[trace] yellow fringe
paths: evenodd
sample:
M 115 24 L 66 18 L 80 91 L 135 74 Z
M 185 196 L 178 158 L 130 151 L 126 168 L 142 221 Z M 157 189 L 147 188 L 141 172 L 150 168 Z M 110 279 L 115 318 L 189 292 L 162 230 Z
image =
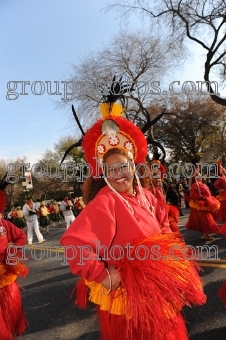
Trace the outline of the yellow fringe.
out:
M 112 314 L 117 315 L 125 315 L 127 319 L 132 319 L 132 310 L 128 308 L 128 302 L 126 290 L 122 287 L 118 287 L 113 296 L 111 292 L 111 294 L 105 295 L 108 290 L 103 287 L 101 283 L 96 283 L 95 281 L 89 282 L 85 280 L 85 284 L 90 288 L 89 296 L 89 300 L 94 303 L 100 306 L 100 310 L 108 311 Z M 163 309 L 167 318 L 170 319 L 176 316 L 178 312 L 183 308 L 182 300 L 181 298 L 180 300 L 176 301 L 172 304 L 170 301 L 166 301 Z M 142 299 L 138 297 L 139 303 L 143 303 Z M 180 277 L 181 281 L 187 281 Z M 151 300 L 149 302 L 151 305 Z
M 107 294 L 107 289 L 103 287 L 101 283 L 96 283 L 95 281 L 89 282 L 85 280 L 85 284 L 90 288 L 89 299 L 92 302 L 96 304 L 100 305 L 100 309 L 104 311 L 108 311 L 112 314 L 121 315 L 125 315 L 126 313 L 127 294 L 125 288 L 119 287 L 117 289 L 114 293 L 113 299 L 111 294 L 105 295 L 103 294 Z M 126 315 L 128 319 L 129 318 L 132 318 L 131 313 L 130 315 Z
M 103 119 L 109 116 L 121 116 L 124 111 L 123 107 L 120 104 L 116 103 L 112 103 L 106 102 L 108 103 L 104 103 L 100 104 L 100 111 Z

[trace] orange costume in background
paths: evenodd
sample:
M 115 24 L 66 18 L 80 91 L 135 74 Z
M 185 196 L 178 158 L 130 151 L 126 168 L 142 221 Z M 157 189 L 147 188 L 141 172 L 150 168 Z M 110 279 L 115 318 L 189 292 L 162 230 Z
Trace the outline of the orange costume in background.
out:
M 166 203 L 166 198 L 163 192 L 162 184 L 163 176 L 166 172 L 166 170 L 162 163 L 158 160 L 154 160 L 150 165 L 151 171 L 151 177 L 152 177 L 151 181 L 150 190 L 155 197 L 158 201 L 158 204 L 156 208 L 156 216 L 159 221 L 162 228 L 164 228 L 165 232 L 180 232 L 178 227 L 179 215 L 180 213 L 177 207 L 170 204 Z
M 220 205 L 219 201 L 211 195 L 209 188 L 204 183 L 200 182 L 196 182 L 192 184 L 190 191 L 190 199 L 189 204 L 190 208 L 190 213 L 188 221 L 185 227 L 190 230 L 197 231 L 203 233 L 220 233 L 219 227 L 214 218 L 214 213 L 219 209 Z
M 219 195 L 216 196 L 220 203 L 220 207 L 216 214 L 216 217 L 217 221 L 224 223 L 226 222 L 226 180 L 225 176 L 221 176 L 215 181 L 214 186 L 219 192 Z
M 12 242 L 15 246 L 19 246 L 23 247 L 26 243 L 26 236 L 22 229 L 19 229 L 10 222 L 0 218 L 0 340 L 10 340 L 15 339 L 16 335 L 20 335 L 24 333 L 27 325 L 27 322 L 23 311 L 21 297 L 18 285 L 16 281 L 17 277 L 23 277 L 27 275 L 28 271 L 27 267 L 19 261 L 19 259 L 9 261 L 7 250 L 9 242 Z M 0 190 L 0 204 L 1 208 L 0 213 L 4 211 L 3 207 L 5 206 L 5 194 Z M 14 248 L 12 254 L 14 254 L 13 258 L 16 259 Z

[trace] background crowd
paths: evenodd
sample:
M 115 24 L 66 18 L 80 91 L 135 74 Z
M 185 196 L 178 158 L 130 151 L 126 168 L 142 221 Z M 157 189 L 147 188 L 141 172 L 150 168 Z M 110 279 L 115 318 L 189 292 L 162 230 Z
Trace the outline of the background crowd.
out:
M 36 203 L 37 214 L 37 218 L 39 223 L 41 232 L 45 230 L 48 235 L 50 233 L 49 229 L 49 225 L 55 226 L 63 224 L 62 223 L 64 219 L 67 223 L 67 216 L 65 219 L 65 210 L 67 210 L 63 208 L 63 202 L 68 201 L 71 209 L 66 211 L 70 211 L 70 215 L 74 217 L 78 216 L 84 207 L 85 205 L 82 197 L 76 197 L 68 200 L 68 196 L 65 196 L 61 203 L 54 200 L 52 202 L 44 203 L 46 202 Z M 21 206 L 16 206 L 11 209 L 11 211 L 7 211 L 5 208 L 4 215 L 4 219 L 8 220 L 19 228 L 23 229 L 27 224 L 26 217 L 25 219 L 24 213 Z M 27 203 L 31 198 L 35 204 L 35 199 L 29 196 L 27 199 Z

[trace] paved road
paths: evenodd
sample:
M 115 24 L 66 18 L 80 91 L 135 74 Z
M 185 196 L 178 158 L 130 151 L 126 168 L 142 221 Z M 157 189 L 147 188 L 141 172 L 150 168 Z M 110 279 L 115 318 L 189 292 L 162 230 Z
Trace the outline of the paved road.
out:
M 65 229 L 65 225 L 56 228 L 52 227 L 50 235 L 45 235 L 46 241 L 41 247 L 37 244 L 26 250 L 26 255 L 30 258 L 27 264 L 30 270 L 29 274 L 26 279 L 18 280 L 23 288 L 22 294 L 25 312 L 29 322 L 29 326 L 26 333 L 18 339 L 22 340 L 99 340 L 98 323 L 95 314 L 95 307 L 91 304 L 88 309 L 84 311 L 77 308 L 73 308 L 74 299 L 70 299 L 70 293 L 77 280 L 69 271 L 68 267 L 63 264 L 63 253 L 55 251 L 59 245 L 58 241 Z M 217 297 L 217 293 L 226 277 L 226 257 L 225 240 L 222 236 L 218 235 L 214 241 L 204 242 L 201 237 L 200 233 L 187 231 L 184 226 L 188 217 L 188 210 L 184 210 L 185 216 L 180 218 L 179 224 L 181 232 L 184 237 L 187 244 L 195 247 L 204 245 L 205 244 L 218 246 L 218 260 L 204 261 L 199 262 L 203 271 L 201 275 L 205 283 L 205 292 L 208 298 L 207 303 L 203 306 L 194 308 L 184 307 L 184 312 L 187 322 L 187 326 L 191 340 L 207 340 L 211 339 L 226 340 L 226 309 L 224 309 L 221 300 Z M 47 252 L 47 247 L 54 247 L 51 252 Z M 212 258 L 214 254 L 212 250 L 211 254 Z

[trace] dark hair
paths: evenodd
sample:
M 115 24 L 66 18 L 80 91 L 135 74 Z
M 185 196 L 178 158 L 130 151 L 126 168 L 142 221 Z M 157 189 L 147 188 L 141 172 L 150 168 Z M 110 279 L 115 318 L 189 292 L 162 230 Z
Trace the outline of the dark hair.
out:
M 91 200 L 93 200 L 101 188 L 102 188 L 107 185 L 104 179 L 103 178 L 99 178 L 95 179 L 91 176 L 86 179 L 82 187 L 83 199 L 83 200 L 86 206 Z

